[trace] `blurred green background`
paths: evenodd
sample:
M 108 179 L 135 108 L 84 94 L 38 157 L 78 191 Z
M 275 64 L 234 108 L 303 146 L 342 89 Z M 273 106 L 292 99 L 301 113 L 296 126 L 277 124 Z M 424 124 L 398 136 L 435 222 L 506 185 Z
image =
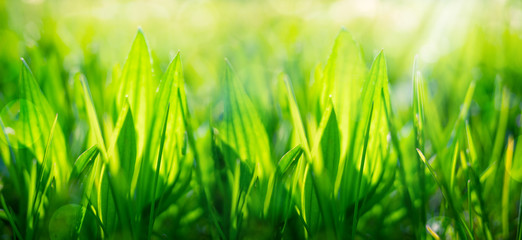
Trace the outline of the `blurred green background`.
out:
M 52 82 L 44 79 L 59 78 L 65 81 L 76 71 L 84 72 L 91 83 L 106 84 L 116 63 L 122 65 L 129 49 L 138 26 L 144 29 L 154 56 L 157 69 L 164 70 L 179 49 L 182 53 L 186 77 L 193 104 L 205 106 L 214 92 L 224 57 L 229 58 L 236 68 L 241 79 L 249 79 L 248 89 L 266 107 L 269 101 L 266 92 L 257 89 L 265 89 L 279 72 L 286 71 L 293 81 L 307 82 L 316 63 L 325 64 L 335 37 L 342 25 L 350 32 L 363 49 L 365 61 L 369 64 L 379 50 L 384 49 L 387 57 L 389 74 L 398 108 L 408 107 L 408 94 L 399 94 L 410 86 L 411 70 L 414 57 L 418 53 L 420 65 L 428 80 L 433 82 L 430 90 L 435 96 L 450 102 L 463 97 L 464 91 L 472 80 L 492 82 L 497 77 L 508 83 L 516 94 L 521 94 L 520 77 L 522 66 L 518 57 L 521 51 L 522 12 L 518 1 L 310 1 L 110 1 L 89 1 L 1 0 L 0 5 L 0 21 L 1 101 L 12 98 L 14 83 L 17 78 L 19 65 L 17 60 L 22 56 L 27 60 L 45 92 L 50 91 Z
M 418 56 L 417 64 L 428 84 L 427 90 L 436 104 L 443 127 L 454 121 L 469 84 L 473 81 L 479 82 L 474 100 L 486 114 L 494 109 L 495 82 L 508 86 L 514 95 L 522 95 L 522 15 L 522 3 L 515 1 L 316 1 L 309 0 L 231 1 L 99 1 L 0 0 L 0 106 L 16 98 L 16 84 L 19 74 L 19 58 L 24 57 L 54 109 L 58 111 L 65 132 L 72 132 L 72 127 L 67 124 L 74 117 L 68 105 L 75 100 L 72 94 L 74 74 L 81 71 L 88 79 L 97 109 L 104 109 L 104 98 L 113 87 L 107 88 L 122 67 L 138 27 L 144 30 L 152 53 L 156 77 L 159 78 L 179 50 L 182 55 L 188 100 L 199 123 L 206 122 L 210 112 L 208 108 L 220 95 L 219 79 L 222 75 L 225 56 L 233 64 L 240 79 L 247 82 L 246 89 L 261 112 L 273 112 L 274 91 L 277 87 L 277 76 L 282 72 L 287 73 L 293 83 L 298 101 L 305 105 L 306 90 L 313 82 L 312 74 L 316 67 L 325 65 L 335 38 L 341 28 L 345 27 L 359 44 L 368 67 L 381 48 L 385 51 L 390 79 L 392 102 L 403 125 L 408 122 L 411 108 L 411 82 L 413 60 Z M 512 121 L 510 126 L 520 126 L 520 115 L 517 122 Z M 266 120 L 272 116 L 262 116 Z

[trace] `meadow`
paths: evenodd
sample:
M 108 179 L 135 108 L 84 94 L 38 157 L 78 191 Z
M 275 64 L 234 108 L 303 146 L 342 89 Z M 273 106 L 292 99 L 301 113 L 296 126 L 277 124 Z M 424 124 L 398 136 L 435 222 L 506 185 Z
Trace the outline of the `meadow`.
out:
M 0 239 L 522 239 L 522 4 L 515 1 L 323 1 L 182 1 L 122 1 L 0 0 Z

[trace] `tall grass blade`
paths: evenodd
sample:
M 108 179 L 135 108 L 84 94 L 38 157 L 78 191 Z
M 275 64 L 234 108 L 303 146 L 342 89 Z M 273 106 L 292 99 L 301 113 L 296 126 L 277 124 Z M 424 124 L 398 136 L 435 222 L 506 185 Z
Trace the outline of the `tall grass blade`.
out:
M 274 164 L 271 160 L 268 138 L 265 128 L 258 115 L 251 101 L 247 95 L 241 83 L 237 78 L 228 60 L 226 60 L 226 67 L 224 79 L 224 102 L 225 108 L 223 125 L 220 130 L 222 131 L 221 137 L 223 141 L 233 148 L 241 159 L 247 164 L 251 171 L 257 169 L 261 178 L 269 176 L 275 169 Z M 230 156 L 225 156 L 226 159 L 231 159 Z M 237 164 L 231 163 L 231 167 Z
M 22 59 L 19 84 L 20 90 L 20 116 L 23 126 L 20 138 L 23 144 L 30 148 L 36 156 L 39 163 L 43 163 L 43 158 L 46 147 L 46 137 L 50 135 L 54 117 L 56 113 L 51 107 L 42 92 L 25 60 Z M 55 168 L 56 186 L 57 190 L 60 194 L 63 190 L 71 169 L 71 165 L 67 159 L 67 150 L 63 133 L 58 123 L 54 135 L 54 140 L 52 146 L 53 149 L 51 158 L 57 161 L 61 168 Z

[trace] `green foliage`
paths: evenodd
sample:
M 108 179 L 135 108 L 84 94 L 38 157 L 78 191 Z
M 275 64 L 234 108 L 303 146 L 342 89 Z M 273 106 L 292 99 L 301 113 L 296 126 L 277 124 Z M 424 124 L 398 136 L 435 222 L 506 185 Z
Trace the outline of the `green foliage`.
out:
M 102 27 L 83 31 L 106 32 L 86 34 L 79 30 L 63 33 L 62 16 L 45 16 L 46 12 L 64 3 L 44 3 L 41 32 L 30 24 L 19 30 L 22 19 L 14 17 L 16 6 L 24 6 L 20 11 L 29 11 L 25 4 L 0 0 L 0 18 L 9 20 L 9 24 L 0 23 L 0 38 L 8 45 L 22 49 L 20 53 L 0 45 L 0 226 L 1 238 L 36 239 L 429 239 L 522 239 L 522 175 L 521 88 L 517 81 L 522 74 L 517 55 L 522 51 L 516 26 L 508 26 L 501 36 L 487 27 L 470 28 L 462 37 L 466 43 L 427 61 L 420 55 L 413 60 L 414 50 L 391 39 L 379 40 L 381 35 L 361 36 L 362 28 L 350 24 L 351 33 L 342 27 L 334 40 L 306 18 L 284 16 L 274 10 L 281 6 L 273 1 L 268 13 L 241 18 L 261 20 L 246 28 L 241 21 L 216 20 L 222 25 L 202 34 L 212 39 L 206 43 L 198 29 L 185 27 L 176 32 L 175 42 L 188 47 L 173 53 L 170 43 L 153 34 L 150 43 L 140 27 L 133 41 L 123 37 L 109 49 L 107 42 L 94 37 L 117 35 Z M 261 6 L 254 3 L 227 3 L 213 3 L 223 14 L 236 9 Z M 193 11 L 204 26 L 208 12 Z M 375 51 L 388 42 L 398 48 Z M 38 32 L 38 41 L 28 44 Z M 327 40 L 330 50 L 319 43 Z M 123 63 L 124 49 L 129 51 Z

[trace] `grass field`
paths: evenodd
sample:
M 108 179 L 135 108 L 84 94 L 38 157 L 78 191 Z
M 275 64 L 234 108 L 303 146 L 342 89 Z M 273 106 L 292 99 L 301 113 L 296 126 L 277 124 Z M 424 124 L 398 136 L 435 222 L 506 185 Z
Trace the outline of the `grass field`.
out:
M 262 1 L 124 1 L 0 0 L 0 239 L 522 239 L 522 4 L 515 1 L 314 1 L 310 0 Z

